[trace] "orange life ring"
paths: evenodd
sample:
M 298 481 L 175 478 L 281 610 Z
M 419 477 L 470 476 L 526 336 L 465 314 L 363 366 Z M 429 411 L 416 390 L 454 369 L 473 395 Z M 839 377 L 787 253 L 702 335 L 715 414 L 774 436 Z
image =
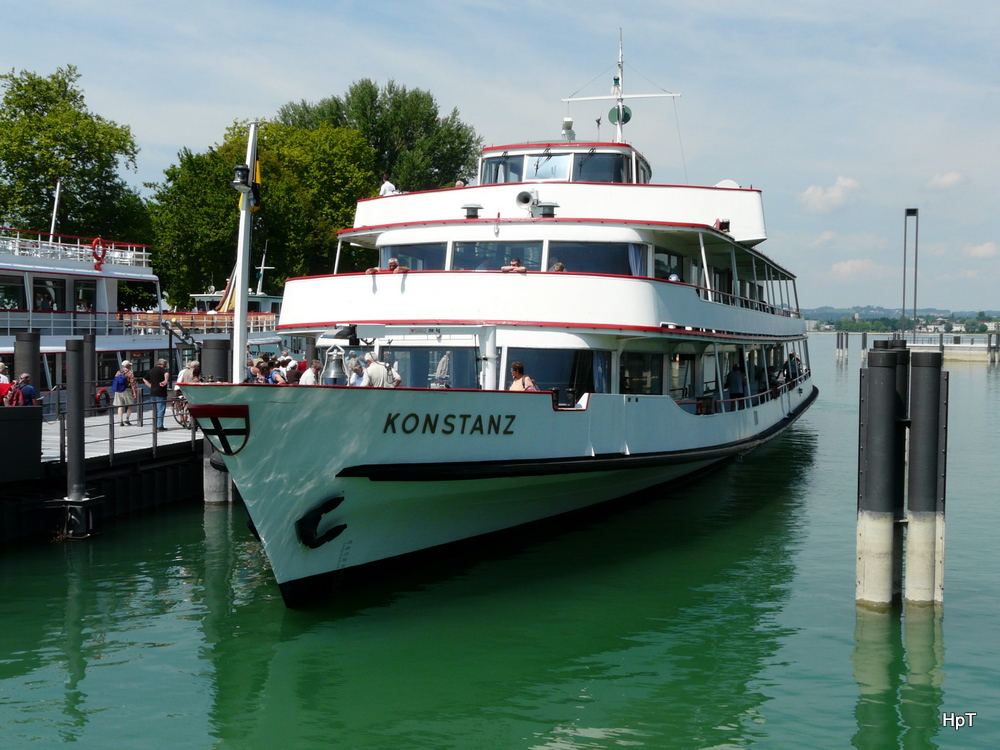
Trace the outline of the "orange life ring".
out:
M 95 260 L 95 270 L 101 271 L 107 252 L 107 248 L 104 244 L 102 238 L 94 238 L 92 245 L 92 255 Z
M 95 407 L 107 409 L 110 404 L 110 397 L 106 388 L 100 388 L 95 395 Z

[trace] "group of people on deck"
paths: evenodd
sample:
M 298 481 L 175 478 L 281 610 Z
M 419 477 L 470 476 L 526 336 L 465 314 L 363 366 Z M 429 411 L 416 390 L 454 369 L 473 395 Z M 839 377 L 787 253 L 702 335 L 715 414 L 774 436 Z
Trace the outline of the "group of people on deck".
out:
M 248 367 L 246 382 L 264 384 L 287 385 L 319 385 L 322 362 L 318 359 L 298 361 L 291 356 L 287 350 L 283 350 L 280 355 L 267 352 L 249 362 Z
M 382 388 L 394 388 L 400 386 L 402 382 L 398 364 L 380 360 L 374 353 L 370 352 L 359 358 L 352 349 L 345 361 L 344 366 L 348 386 Z M 389 360 L 388 355 L 384 359 Z
M 755 367 L 753 389 L 751 390 L 749 381 L 740 362 L 734 363 L 726 379 L 726 388 L 731 404 L 729 410 L 744 409 L 746 397 L 764 393 L 779 385 L 796 381 L 801 375 L 805 374 L 805 368 L 796 352 L 791 352 L 788 358 L 780 370 L 776 368 L 769 370 L 762 364 Z

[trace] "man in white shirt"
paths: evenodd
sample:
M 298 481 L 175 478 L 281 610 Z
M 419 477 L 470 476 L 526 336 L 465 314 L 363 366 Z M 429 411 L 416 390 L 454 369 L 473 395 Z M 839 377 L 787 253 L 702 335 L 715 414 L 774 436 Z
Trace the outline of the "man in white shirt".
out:
M 390 180 L 388 175 L 383 175 L 383 183 L 380 189 L 379 196 L 385 196 L 395 194 L 397 191 L 395 186 Z
M 315 385 L 319 384 L 319 374 L 322 367 L 322 363 L 319 359 L 314 359 L 302 375 L 299 381 L 299 385 Z

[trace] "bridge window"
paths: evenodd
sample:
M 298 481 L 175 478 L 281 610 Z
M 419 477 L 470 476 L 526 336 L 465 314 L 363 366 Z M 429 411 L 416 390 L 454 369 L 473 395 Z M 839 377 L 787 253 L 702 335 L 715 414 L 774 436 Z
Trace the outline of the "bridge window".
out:
M 510 156 L 505 153 L 501 156 L 491 157 L 483 159 L 480 180 L 480 184 L 514 183 L 523 181 L 523 173 L 524 159 L 523 155 Z
M 625 155 L 614 153 L 590 153 L 582 154 L 578 152 L 575 156 L 573 179 L 575 181 L 606 183 L 625 183 L 630 182 L 629 161 Z
M 569 153 L 559 154 L 544 153 L 528 157 L 527 180 L 568 180 L 569 178 L 573 155 Z

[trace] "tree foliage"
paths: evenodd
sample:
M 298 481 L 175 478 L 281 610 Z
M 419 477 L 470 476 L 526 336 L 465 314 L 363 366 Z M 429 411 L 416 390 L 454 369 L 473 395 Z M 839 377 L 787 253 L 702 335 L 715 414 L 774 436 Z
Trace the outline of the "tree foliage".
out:
M 398 189 L 410 191 L 449 187 L 459 178 L 467 178 L 474 172 L 481 141 L 472 127 L 462 122 L 456 108 L 447 116 L 441 118 L 437 103 L 430 93 L 420 89 L 409 89 L 390 80 L 383 88 L 369 78 L 354 82 L 343 98 L 333 96 L 312 104 L 304 101 L 288 103 L 279 110 L 278 120 L 286 125 L 312 130 L 324 123 L 358 130 L 375 151 L 375 175 L 389 174 Z M 373 195 L 378 186 L 375 180 L 370 187 Z
M 834 329 L 839 331 L 858 332 L 890 332 L 899 330 L 900 319 L 896 318 L 883 317 L 874 319 L 856 320 L 849 318 L 843 318 L 834 323 Z
M 261 209 L 253 215 L 252 265 L 260 265 L 266 247 L 268 265 L 275 269 L 265 276 L 265 292 L 278 293 L 286 277 L 332 272 L 337 243 L 336 231 L 351 225 L 355 201 L 369 194 L 374 177 L 374 155 L 357 132 L 324 125 L 308 130 L 265 121 L 258 130 L 258 156 L 262 172 Z M 153 253 L 154 265 L 171 302 L 183 308 L 190 306 L 189 294 L 205 292 L 210 283 L 221 289 L 234 268 L 239 218 L 239 196 L 230 186 L 234 165 L 245 159 L 247 131 L 245 124 L 235 124 L 227 132 L 223 143 L 200 155 L 183 149 L 178 162 L 165 171 L 165 182 L 155 186 L 150 206 L 157 241 Z M 371 259 L 347 257 L 341 261 L 344 270 L 353 270 Z
M 6 89 L 0 106 L 0 224 L 37 231 L 49 230 L 57 180 L 62 178 L 56 228 L 59 233 L 143 242 L 150 241 L 148 217 L 141 197 L 123 181 L 118 169 L 135 169 L 138 150 L 129 127 L 109 121 L 87 109 L 82 91 L 77 85 L 80 75 L 71 64 L 46 77 L 25 71 L 0 75 L 0 84 Z

